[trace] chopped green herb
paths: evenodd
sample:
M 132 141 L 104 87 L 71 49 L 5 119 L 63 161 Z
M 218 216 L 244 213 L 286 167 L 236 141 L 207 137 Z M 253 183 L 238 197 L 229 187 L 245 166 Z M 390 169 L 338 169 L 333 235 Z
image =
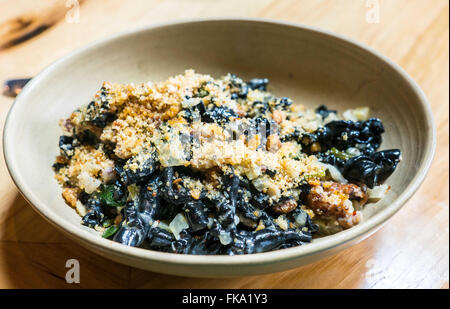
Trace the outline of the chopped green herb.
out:
M 103 238 L 109 238 L 115 234 L 119 229 L 120 228 L 116 225 L 113 225 L 111 226 L 104 231 L 102 235 Z
M 324 171 L 319 172 L 314 174 L 304 175 L 304 179 L 308 181 L 308 180 L 315 179 L 321 179 L 325 177 L 326 176 L 326 172 Z
M 114 219 L 106 219 L 102 224 L 103 227 L 106 228 L 110 226 L 114 223 Z
M 113 207 L 118 207 L 123 206 L 125 202 L 125 197 L 120 200 L 116 200 L 114 197 L 114 185 L 104 185 L 101 191 L 98 195 L 99 199 L 105 204 L 108 206 Z
M 207 96 L 208 94 L 209 96 L 209 91 L 208 91 L 202 87 L 198 89 L 196 95 L 194 96 L 202 98 Z
M 344 160 L 346 160 L 352 157 L 352 156 L 333 147 L 334 148 L 330 148 L 332 149 L 330 150 L 333 155 L 338 158 Z

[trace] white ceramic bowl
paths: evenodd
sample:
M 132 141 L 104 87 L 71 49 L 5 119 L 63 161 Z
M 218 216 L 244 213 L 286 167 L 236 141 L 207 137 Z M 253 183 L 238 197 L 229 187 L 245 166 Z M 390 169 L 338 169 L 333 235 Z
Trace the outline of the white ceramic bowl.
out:
M 4 153 L 9 171 L 18 188 L 34 209 L 71 238 L 95 252 L 118 262 L 157 272 L 186 276 L 215 277 L 253 275 L 285 270 L 315 261 L 359 242 L 374 232 L 401 208 L 417 189 L 428 171 L 435 149 L 435 131 L 430 109 L 424 94 L 412 79 L 397 65 L 370 48 L 327 31 L 288 23 L 250 19 L 209 19 L 162 24 L 125 33 L 90 45 L 74 52 L 46 68 L 27 85 L 17 98 L 9 113 L 4 130 Z M 97 232 L 80 224 L 80 217 L 62 200 L 60 187 L 54 179 L 51 167 L 58 152 L 59 119 L 66 117 L 77 107 L 87 103 L 104 80 L 122 83 L 165 80 L 169 76 L 181 73 L 189 68 L 218 77 L 230 72 L 244 78 L 267 77 L 271 80 L 269 90 L 280 96 L 287 96 L 308 106 L 323 104 L 341 110 L 351 107 L 370 106 L 373 115 L 382 119 L 387 131 L 382 148 L 401 148 L 404 158 L 389 181 L 393 188 L 390 194 L 381 202 L 367 206 L 364 211 L 365 220 L 357 226 L 334 235 L 314 240 L 311 244 L 272 252 L 238 256 L 201 256 L 173 254 L 128 247 L 103 238 Z

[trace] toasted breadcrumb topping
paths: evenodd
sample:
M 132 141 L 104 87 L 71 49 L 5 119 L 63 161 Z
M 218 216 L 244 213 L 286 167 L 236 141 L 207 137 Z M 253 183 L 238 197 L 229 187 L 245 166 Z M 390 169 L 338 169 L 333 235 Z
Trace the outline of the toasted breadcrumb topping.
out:
M 201 99 L 205 105 L 225 106 L 242 114 L 247 113 L 255 101 L 264 100 L 273 102 L 277 99 L 269 92 L 250 89 L 246 101 L 231 100 L 230 75 L 225 76 L 221 79 L 214 79 L 209 75 L 198 74 L 188 69 L 185 74 L 172 77 L 165 82 L 122 85 L 104 82 L 101 89 L 96 93 L 91 103 L 73 112 L 68 120 L 69 126 L 77 132 L 88 130 L 95 131 L 102 143 L 114 145 L 114 153 L 119 159 L 137 158 L 129 167 L 134 170 L 144 161 L 149 149 L 157 149 L 161 166 L 191 166 L 194 170 L 205 171 L 216 168 L 226 172 L 233 165 L 234 172 L 251 180 L 263 191 L 276 200 L 283 196 L 294 194 L 290 190 L 298 185 L 303 176 L 323 174 L 324 169 L 315 156 L 298 155 L 301 151 L 301 146 L 294 142 L 281 143 L 277 134 L 270 136 L 268 142 L 270 151 L 259 147 L 258 134 L 248 141 L 243 134 L 238 140 L 232 140 L 230 133 L 217 123 L 205 123 L 197 119 L 189 124 L 179 113 L 183 107 L 200 103 L 199 98 L 193 98 L 195 91 L 202 86 L 209 94 Z M 61 183 L 68 182 L 85 189 L 90 179 L 102 181 L 105 173 L 115 165 L 101 150 L 81 145 L 70 160 L 68 167 L 60 170 L 56 177 Z M 312 110 L 297 105 L 295 116 L 288 121 L 284 112 L 276 110 L 270 115 L 280 126 L 281 132 L 288 133 L 295 126 L 311 132 L 323 123 L 322 119 Z M 100 130 L 92 129 L 92 122 L 99 114 L 114 113 L 117 118 Z M 197 144 L 192 150 L 192 158 L 186 158 L 185 144 L 182 135 L 187 136 L 193 135 L 197 137 Z M 278 171 L 274 178 L 267 177 L 263 172 L 267 169 Z M 248 120 L 237 117 L 235 125 L 248 124 Z M 62 126 L 68 127 L 67 120 Z

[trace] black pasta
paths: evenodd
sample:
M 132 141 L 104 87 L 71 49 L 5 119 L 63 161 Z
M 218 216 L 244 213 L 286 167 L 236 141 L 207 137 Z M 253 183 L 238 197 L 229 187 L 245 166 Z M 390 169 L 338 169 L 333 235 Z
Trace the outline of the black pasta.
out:
M 192 231 L 196 232 L 206 228 L 208 224 L 208 214 L 206 210 L 205 212 L 206 206 L 200 201 L 190 201 L 185 203 L 182 209 L 188 221 Z
M 157 166 L 156 158 L 156 154 L 152 152 L 144 162 L 139 162 L 139 158 L 135 157 L 130 158 L 124 165 L 116 165 L 116 171 L 121 180 L 123 184 L 128 185 L 135 183 L 139 183 L 148 179 L 152 175 L 155 170 Z M 132 170 L 129 166 L 134 163 L 138 164 L 137 170 Z
M 102 206 L 100 201 L 94 198 L 92 198 L 87 201 L 86 207 L 89 211 L 83 216 L 82 220 L 82 224 L 87 226 L 90 227 L 94 227 L 98 225 L 101 225 L 105 216 L 103 213 Z
M 317 140 L 320 144 L 322 148 L 322 151 L 334 147 L 340 150 L 345 150 L 351 147 L 355 147 L 364 153 L 369 153 L 375 151 L 380 147 L 382 140 L 381 134 L 384 133 L 384 128 L 380 120 L 376 118 L 370 118 L 369 120 L 361 122 L 346 121 L 342 120 L 330 122 L 316 132 Z
M 125 218 L 121 224 L 119 229 L 115 235 L 113 240 L 129 246 L 140 246 L 146 238 L 150 227 L 150 223 L 148 215 L 145 211 L 140 211 L 133 201 L 126 203 L 124 214 Z
M 391 150 L 385 150 L 367 155 L 357 156 L 350 159 L 345 163 L 343 170 L 344 177 L 350 181 L 365 184 L 369 187 L 372 188 L 382 183 L 393 173 L 401 159 L 401 155 L 400 150 L 396 149 Z
M 218 123 L 223 124 L 229 122 L 232 118 L 236 118 L 237 114 L 231 109 L 224 106 L 215 106 L 212 108 L 207 110 L 203 113 L 201 115 L 201 120 L 206 123 Z
M 371 118 L 366 121 L 343 121 L 345 120 L 332 121 L 312 133 L 302 133 L 296 129 L 292 132 L 281 137 L 282 142 L 292 141 L 296 141 L 303 146 L 305 151 L 310 154 L 315 154 L 320 161 L 334 166 L 338 168 L 346 179 L 352 182 L 366 185 L 371 188 L 383 183 L 395 170 L 402 156 L 399 149 L 376 152 L 382 143 L 382 135 L 385 131 L 383 124 L 378 118 Z M 336 111 L 330 110 L 325 106 L 321 106 L 315 111 L 325 119 L 330 113 L 335 113 Z M 351 155 L 345 151 L 352 148 L 356 150 L 361 154 Z
M 183 186 L 182 181 L 182 177 L 180 182 L 174 185 L 175 177 L 175 171 L 173 167 L 166 167 L 162 172 L 162 195 L 165 201 L 171 204 L 179 206 L 184 204 L 190 201 L 192 201 L 192 197 L 191 193 L 188 189 Z
M 250 89 L 254 90 L 258 89 L 256 90 L 266 91 L 266 88 L 269 82 L 269 79 L 265 78 L 260 79 L 258 78 L 254 78 L 256 79 L 252 79 L 246 84 L 248 85 Z
M 92 121 L 92 123 L 96 126 L 100 128 L 103 128 L 108 124 L 114 121 L 117 117 L 114 113 L 106 112 L 104 113 L 98 114 Z
M 316 113 L 321 115 L 322 119 L 324 119 L 328 117 L 330 113 L 332 113 L 336 114 L 338 112 L 335 110 L 330 110 L 324 105 L 320 105 L 315 111 Z
M 165 206 L 161 203 L 160 190 L 162 183 L 159 175 L 153 175 L 146 183 L 141 186 L 139 194 L 138 207 L 139 211 L 144 214 L 149 222 L 153 222 L 154 220 L 158 220 L 166 217 L 165 212 Z
M 296 242 L 302 244 L 311 241 L 311 235 L 293 230 L 284 231 L 271 228 L 266 228 L 256 232 L 242 231 L 234 235 L 235 240 L 232 245 L 224 249 L 224 254 L 234 255 L 239 254 L 247 254 L 258 253 L 275 250 L 287 244 Z
M 59 142 L 59 146 L 61 154 L 69 158 L 74 154 L 75 147 L 76 147 L 77 140 L 72 136 L 66 136 L 62 135 L 64 136 L 60 136 Z
M 163 247 L 170 247 L 175 240 L 173 234 L 166 230 L 156 227 L 155 228 L 151 228 L 148 233 L 147 238 L 148 241 L 150 246 L 158 248 Z

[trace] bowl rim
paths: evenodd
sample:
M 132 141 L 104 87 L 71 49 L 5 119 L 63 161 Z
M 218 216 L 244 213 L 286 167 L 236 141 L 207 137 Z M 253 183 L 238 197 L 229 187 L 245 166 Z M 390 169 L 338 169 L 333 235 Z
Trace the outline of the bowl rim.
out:
M 5 122 L 3 134 L 3 150 L 7 168 L 15 184 L 23 196 L 38 213 L 53 225 L 70 237 L 93 248 L 100 249 L 98 253 L 112 251 L 129 259 L 154 261 L 163 264 L 182 265 L 225 266 L 240 266 L 256 264 L 269 264 L 296 259 L 319 253 L 350 242 L 374 230 L 394 215 L 411 197 L 417 190 L 425 178 L 433 161 L 436 145 L 436 128 L 431 108 L 423 91 L 407 72 L 397 64 L 371 47 L 340 34 L 313 26 L 296 23 L 265 18 L 217 17 L 215 18 L 192 18 L 158 23 L 134 28 L 90 43 L 69 53 L 46 67 L 28 83 L 14 101 L 9 111 Z M 64 218 L 53 213 L 47 209 L 46 203 L 40 200 L 28 186 L 25 177 L 19 173 L 12 152 L 15 142 L 9 133 L 16 116 L 16 108 L 25 101 L 28 93 L 38 86 L 40 81 L 63 65 L 69 59 L 76 56 L 80 56 L 92 50 L 110 42 L 127 36 L 165 27 L 196 23 L 208 23 L 210 22 L 227 22 L 256 23 L 297 29 L 337 39 L 374 56 L 394 70 L 410 87 L 416 94 L 422 106 L 427 126 L 426 147 L 425 154 L 416 174 L 407 187 L 394 199 L 390 205 L 361 224 L 328 237 L 322 238 L 320 242 L 313 242 L 303 246 L 261 253 L 234 256 L 177 254 L 125 246 L 119 243 L 101 237 L 97 237 L 80 227 L 75 229 L 67 228 Z

